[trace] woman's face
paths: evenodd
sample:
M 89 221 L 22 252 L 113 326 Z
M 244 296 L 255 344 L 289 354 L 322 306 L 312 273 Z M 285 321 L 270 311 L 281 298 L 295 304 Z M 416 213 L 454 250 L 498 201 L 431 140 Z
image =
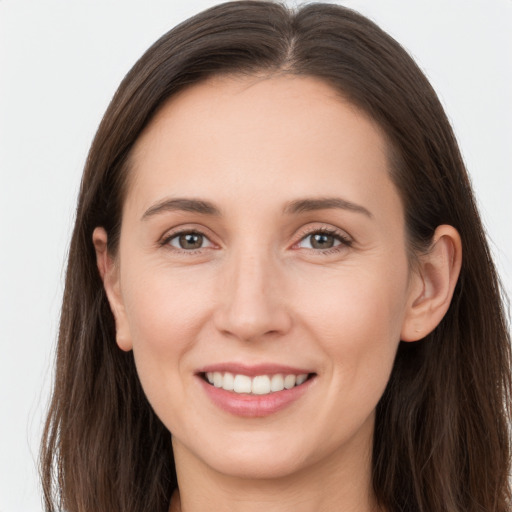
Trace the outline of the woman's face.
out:
M 320 80 L 305 77 L 279 76 L 268 78 L 221 77 L 190 87 L 167 103 L 138 140 L 133 157 L 110 299 L 116 318 L 119 345 L 126 350 L 133 349 L 140 380 L 154 410 L 173 435 L 176 457 L 228 474 L 264 477 L 282 476 L 341 457 L 369 461 L 375 407 L 387 384 L 403 326 L 413 299 L 414 277 L 408 264 L 402 203 L 390 178 L 386 142 L 377 125 Z

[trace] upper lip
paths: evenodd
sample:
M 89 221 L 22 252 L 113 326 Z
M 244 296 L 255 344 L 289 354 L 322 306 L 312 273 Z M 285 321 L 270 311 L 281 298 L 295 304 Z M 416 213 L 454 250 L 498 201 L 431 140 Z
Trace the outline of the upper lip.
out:
M 229 372 L 233 374 L 239 374 L 252 377 L 260 375 L 267 375 L 282 374 L 287 375 L 291 374 L 296 375 L 313 373 L 311 369 L 295 367 L 285 365 L 270 363 L 262 363 L 253 365 L 249 365 L 241 363 L 229 362 L 223 362 L 221 363 L 213 364 L 202 367 L 197 372 L 198 374 L 202 374 L 210 372 Z

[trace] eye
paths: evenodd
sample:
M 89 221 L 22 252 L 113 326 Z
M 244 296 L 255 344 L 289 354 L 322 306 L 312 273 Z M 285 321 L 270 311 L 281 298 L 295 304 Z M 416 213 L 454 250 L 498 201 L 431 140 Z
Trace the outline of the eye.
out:
M 201 233 L 194 231 L 187 231 L 173 234 L 165 240 L 165 243 L 175 248 L 180 250 L 191 251 L 200 249 L 212 246 L 212 244 L 208 238 Z
M 335 230 L 321 229 L 323 230 L 317 230 L 303 237 L 296 246 L 296 247 L 317 250 L 325 250 L 334 249 L 339 246 L 351 246 L 351 240 L 347 237 Z

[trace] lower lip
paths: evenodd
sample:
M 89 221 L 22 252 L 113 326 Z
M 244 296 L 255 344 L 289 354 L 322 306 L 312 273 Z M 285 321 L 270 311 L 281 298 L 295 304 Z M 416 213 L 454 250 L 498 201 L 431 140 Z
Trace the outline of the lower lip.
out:
M 205 381 L 202 377 L 198 376 L 201 384 L 206 393 L 215 405 L 227 412 L 237 416 L 246 417 L 262 417 L 270 415 L 282 410 L 296 401 L 306 393 L 315 379 L 315 377 L 311 377 L 302 384 L 294 387 L 290 389 L 271 393 L 266 395 L 240 394 L 215 387 Z

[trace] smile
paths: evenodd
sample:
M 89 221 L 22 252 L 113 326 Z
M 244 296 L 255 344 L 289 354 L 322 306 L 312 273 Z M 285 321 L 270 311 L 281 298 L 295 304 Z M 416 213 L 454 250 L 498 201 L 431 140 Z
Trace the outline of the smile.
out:
M 196 374 L 198 381 L 209 400 L 223 411 L 239 417 L 262 417 L 277 413 L 291 405 L 305 395 L 309 395 L 309 390 L 314 387 L 318 379 L 317 373 L 304 368 L 294 368 L 287 366 L 272 364 L 265 364 L 249 366 L 235 363 L 221 363 L 200 369 Z
M 230 372 L 206 372 L 204 375 L 208 383 L 217 388 L 221 388 L 226 391 L 230 391 L 240 394 L 265 395 L 285 390 L 289 390 L 304 383 L 308 378 L 308 374 L 289 374 L 257 375 L 252 377 L 242 374 L 234 374 Z

